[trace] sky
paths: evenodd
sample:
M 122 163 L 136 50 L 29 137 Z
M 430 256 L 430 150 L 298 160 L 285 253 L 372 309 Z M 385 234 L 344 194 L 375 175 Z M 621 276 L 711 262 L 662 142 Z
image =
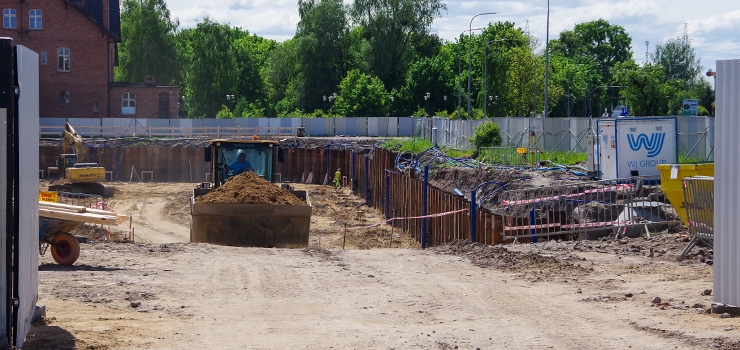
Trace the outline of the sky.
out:
M 550 3 L 549 39 L 555 39 L 563 30 L 572 30 L 576 24 L 602 19 L 623 27 L 632 39 L 633 58 L 638 63 L 645 62 L 646 50 L 653 54 L 656 43 L 675 38 L 682 38 L 686 29 L 693 48 L 703 67 L 702 72 L 716 69 L 716 60 L 740 59 L 740 6 L 733 0 L 598 0 L 554 1 Z M 171 16 L 179 20 L 181 28 L 192 28 L 206 16 L 217 22 L 241 28 L 259 36 L 279 41 L 284 41 L 293 37 L 299 20 L 297 0 L 166 0 Z M 525 30 L 528 20 L 530 34 L 537 37 L 544 46 L 547 29 L 547 0 L 501 1 L 470 1 L 446 0 L 447 11 L 431 25 L 431 30 L 445 40 L 452 41 L 471 26 L 477 28 L 486 26 L 489 22 L 509 21 Z M 476 14 L 496 11 L 496 15 L 485 15 L 474 18 Z

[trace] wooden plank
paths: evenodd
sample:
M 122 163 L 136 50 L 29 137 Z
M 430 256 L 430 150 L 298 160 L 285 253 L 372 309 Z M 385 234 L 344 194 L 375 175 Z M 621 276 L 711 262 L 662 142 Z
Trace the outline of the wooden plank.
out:
M 50 210 L 57 210 L 62 211 L 83 213 L 85 212 L 93 214 L 113 216 L 117 216 L 127 220 L 128 216 L 109 211 L 99 209 L 89 208 L 82 206 L 78 206 L 60 203 L 45 202 L 39 201 L 39 207 Z
M 87 213 L 75 213 L 56 210 L 39 209 L 39 216 L 50 218 L 83 222 L 107 225 L 116 225 L 124 221 L 114 216 L 109 216 Z

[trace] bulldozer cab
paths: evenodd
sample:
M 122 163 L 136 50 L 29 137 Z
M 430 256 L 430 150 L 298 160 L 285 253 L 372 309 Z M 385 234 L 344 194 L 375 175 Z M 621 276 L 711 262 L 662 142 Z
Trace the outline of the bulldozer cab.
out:
M 214 187 L 218 187 L 224 183 L 229 177 L 241 174 L 246 171 L 252 171 L 268 181 L 272 182 L 273 162 L 273 154 L 278 142 L 265 140 L 214 140 L 210 142 L 210 151 L 212 159 L 214 179 Z

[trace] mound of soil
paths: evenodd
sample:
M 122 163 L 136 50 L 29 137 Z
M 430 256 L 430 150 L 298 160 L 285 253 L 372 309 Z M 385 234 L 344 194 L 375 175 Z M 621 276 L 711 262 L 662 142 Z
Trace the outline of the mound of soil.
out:
M 290 205 L 307 205 L 306 203 L 288 191 L 269 182 L 253 172 L 249 171 L 229 178 L 227 182 L 218 188 L 207 194 L 196 198 L 195 203 L 246 204 Z

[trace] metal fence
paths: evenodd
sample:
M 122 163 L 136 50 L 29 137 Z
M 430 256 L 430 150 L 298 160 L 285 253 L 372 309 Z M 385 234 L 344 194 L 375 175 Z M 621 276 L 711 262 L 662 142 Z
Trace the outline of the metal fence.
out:
M 99 195 L 63 192 L 55 192 L 57 195 L 57 202 L 59 203 L 90 208 L 104 209 L 105 205 L 103 197 Z M 106 231 L 103 225 L 85 223 L 79 227 L 72 233 L 79 236 L 83 236 L 90 239 L 96 239 L 100 240 L 109 239 Z
M 343 135 L 348 136 L 407 137 L 412 136 L 432 139 L 432 130 L 436 128 L 438 146 L 467 151 L 475 146 L 468 140 L 475 134 L 475 128 L 489 121 L 500 125 L 503 146 L 524 147 L 534 138 L 539 148 L 548 155 L 556 151 L 574 153 L 586 153 L 587 136 L 594 135 L 595 119 L 581 117 L 563 118 L 532 118 L 526 117 L 481 119 L 477 120 L 453 120 L 441 117 L 426 118 L 408 117 L 365 117 L 361 118 L 249 118 L 227 119 L 146 119 L 124 118 L 40 118 L 40 135 L 60 135 L 67 120 L 85 136 L 121 137 L 133 135 L 155 137 L 182 137 L 203 136 L 220 137 L 232 135 L 294 135 L 297 127 L 304 126 L 307 136 L 330 136 Z M 679 162 L 712 162 L 714 155 L 714 117 L 677 116 L 678 126 L 677 130 Z
M 558 238 L 575 238 L 584 239 L 593 236 L 623 235 L 632 236 L 643 234 L 650 235 L 651 226 L 656 232 L 666 228 L 668 224 L 680 223 L 680 219 L 673 207 L 660 197 L 659 177 L 635 177 L 624 179 L 559 185 L 551 187 L 504 191 L 501 195 L 494 212 L 501 215 L 503 223 L 503 241 L 530 239 L 536 242 L 539 236 L 563 236 Z
M 695 178 L 685 178 L 683 183 L 684 201 L 686 209 L 687 225 L 692 239 L 689 244 L 682 253 L 681 257 L 685 256 L 697 243 L 701 242 L 710 247 L 713 247 L 714 235 L 714 177 L 697 177 Z

